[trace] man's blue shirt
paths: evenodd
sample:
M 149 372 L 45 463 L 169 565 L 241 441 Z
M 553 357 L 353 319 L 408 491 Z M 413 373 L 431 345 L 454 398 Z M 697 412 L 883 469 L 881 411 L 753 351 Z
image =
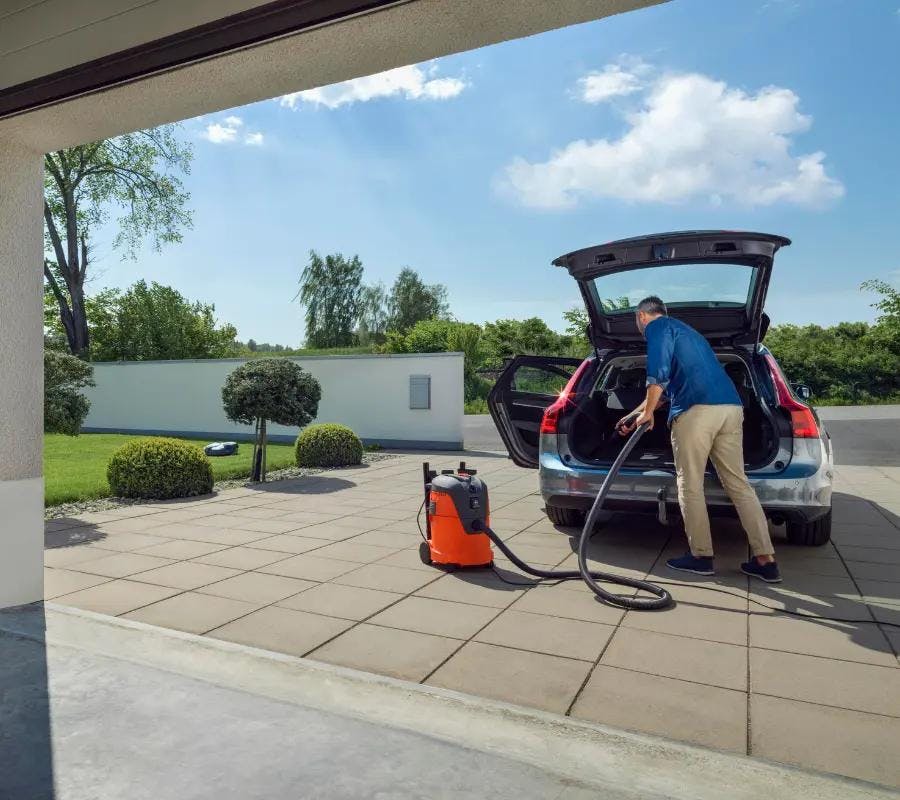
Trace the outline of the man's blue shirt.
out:
M 669 423 L 692 406 L 701 404 L 714 405 L 743 405 L 732 381 L 727 375 L 708 342 L 703 336 L 685 323 L 669 317 L 658 317 L 646 325 L 644 332 L 647 343 L 647 385 L 660 384 L 670 401 Z

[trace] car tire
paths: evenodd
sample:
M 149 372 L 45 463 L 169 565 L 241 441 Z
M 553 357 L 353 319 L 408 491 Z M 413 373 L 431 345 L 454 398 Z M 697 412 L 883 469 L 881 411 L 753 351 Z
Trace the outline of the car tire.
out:
M 584 525 L 586 515 L 584 511 L 576 509 L 548 505 L 544 508 L 550 521 L 555 525 L 566 527 L 580 527 Z
M 805 523 L 787 522 L 786 531 L 788 540 L 791 544 L 805 546 L 821 546 L 827 543 L 831 538 L 832 512 L 830 508 L 826 514 L 813 522 Z

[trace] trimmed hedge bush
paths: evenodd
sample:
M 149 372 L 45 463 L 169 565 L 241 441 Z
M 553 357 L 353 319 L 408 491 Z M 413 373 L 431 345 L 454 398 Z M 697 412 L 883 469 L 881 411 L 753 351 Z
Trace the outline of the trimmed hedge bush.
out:
M 363 448 L 361 441 L 351 429 L 340 424 L 324 423 L 307 427 L 299 435 L 296 444 L 297 467 L 334 467 L 360 464 L 362 460 Z
M 179 440 L 157 437 L 148 437 L 127 443 L 117 450 L 110 459 L 107 469 L 107 478 L 114 496 L 150 499 L 165 499 L 209 494 L 213 487 L 213 476 L 211 462 L 199 447 Z

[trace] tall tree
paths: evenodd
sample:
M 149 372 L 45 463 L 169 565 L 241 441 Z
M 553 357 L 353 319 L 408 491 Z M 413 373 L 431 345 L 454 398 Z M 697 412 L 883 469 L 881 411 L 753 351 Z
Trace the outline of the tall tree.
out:
M 373 342 L 383 341 L 388 321 L 387 294 L 383 283 L 363 286 L 360 292 L 358 330 L 358 336 L 361 344 L 367 345 Z
M 448 317 L 449 306 L 447 300 L 447 289 L 443 284 L 426 285 L 415 271 L 407 267 L 401 270 L 392 288 L 388 300 L 388 314 L 387 329 L 403 333 L 409 331 L 417 322 L 430 319 L 444 319 Z
M 358 320 L 363 267 L 357 255 L 347 260 L 341 253 L 329 254 L 323 257 L 311 249 L 308 263 L 301 274 L 298 293 L 295 297 L 305 308 L 306 330 L 306 343 L 308 347 L 323 348 L 347 346 L 353 344 L 353 329 Z
M 900 356 L 900 291 L 881 279 L 872 279 L 861 284 L 861 289 L 876 292 L 880 297 L 870 305 L 881 313 L 872 329 L 873 337 L 877 342 L 891 350 L 895 355 Z
M 92 262 L 92 236 L 118 209 L 117 232 L 112 245 L 126 257 L 134 257 L 141 244 L 147 242 L 158 251 L 164 243 L 180 241 L 182 229 L 191 225 L 191 215 L 186 205 L 189 196 L 184 190 L 178 174 L 188 172 L 192 156 L 191 146 L 178 141 L 175 124 L 158 127 L 46 154 L 44 190 L 45 249 L 44 275 L 59 308 L 60 319 L 71 353 L 85 357 L 90 345 L 84 288 Z

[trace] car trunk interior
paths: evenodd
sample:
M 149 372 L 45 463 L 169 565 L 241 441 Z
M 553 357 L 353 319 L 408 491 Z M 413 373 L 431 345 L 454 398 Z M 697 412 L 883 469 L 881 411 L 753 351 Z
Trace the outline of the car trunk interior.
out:
M 612 463 L 625 441 L 614 430 L 615 422 L 641 404 L 646 392 L 645 356 L 626 356 L 612 359 L 602 370 L 589 396 L 578 403 L 577 408 L 569 418 L 568 435 L 569 448 L 575 458 L 583 462 L 601 464 Z M 754 390 L 747 364 L 737 355 L 720 353 L 719 358 L 736 387 L 744 406 L 744 433 L 743 438 L 745 465 L 747 469 L 761 468 L 770 462 L 778 450 L 778 440 L 770 416 L 764 409 Z M 673 469 L 674 461 L 667 422 L 668 403 L 656 410 L 653 430 L 645 433 L 625 464 L 647 468 Z

